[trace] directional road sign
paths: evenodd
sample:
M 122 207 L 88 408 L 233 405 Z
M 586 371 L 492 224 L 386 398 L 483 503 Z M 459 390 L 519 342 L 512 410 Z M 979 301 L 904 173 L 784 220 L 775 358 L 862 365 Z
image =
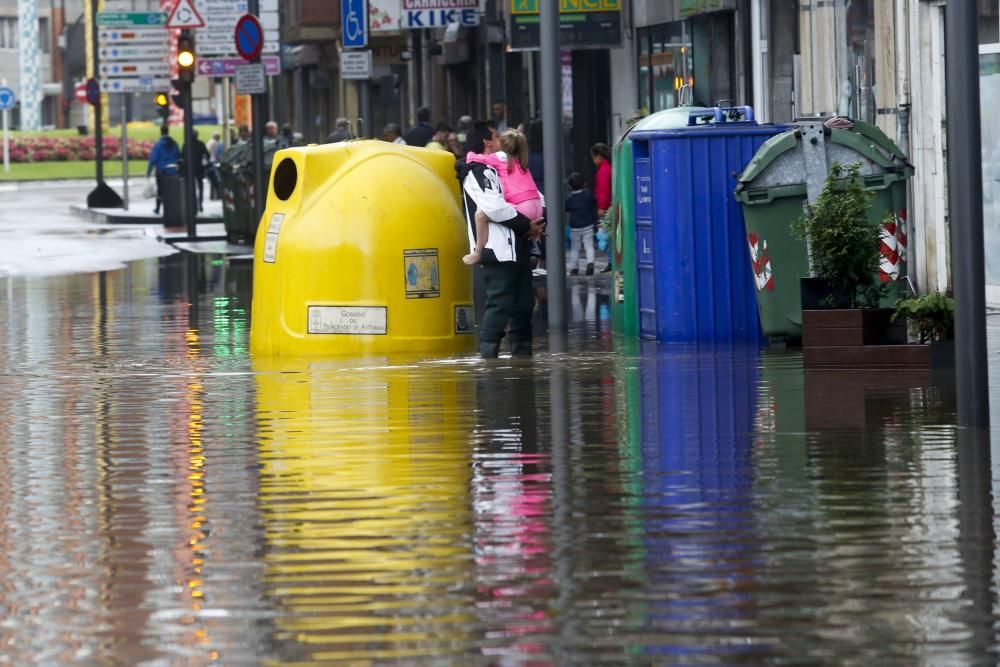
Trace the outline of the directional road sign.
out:
M 171 80 L 169 76 L 164 77 L 140 76 L 141 77 L 108 79 L 102 80 L 100 84 L 100 92 L 114 93 L 151 92 L 168 88 L 171 84 Z
M 234 32 L 237 21 L 248 12 L 248 0 L 196 0 L 196 5 L 206 23 L 205 27 L 197 31 L 198 53 L 202 56 L 233 57 L 238 55 L 234 42 Z M 278 4 L 277 0 L 259 0 L 260 13 L 256 16 L 264 32 L 263 53 L 278 53 L 280 49 Z
M 254 60 L 262 51 L 264 39 L 263 29 L 255 16 L 248 14 L 240 18 L 237 22 L 234 33 L 235 48 L 241 57 L 248 61 Z
M 161 61 L 118 62 L 102 63 L 99 68 L 99 72 L 103 78 L 115 78 L 132 77 L 146 75 L 152 75 L 169 76 L 171 73 L 171 67 L 169 63 Z
M 99 28 L 118 27 L 149 26 L 153 27 L 166 25 L 166 14 L 162 12 L 99 12 L 97 23 Z
M 0 87 L 0 110 L 6 111 L 13 108 L 16 103 L 16 94 L 10 87 Z
M 171 71 L 169 60 L 170 44 L 170 32 L 166 29 L 167 17 L 164 12 L 101 12 L 97 14 L 98 32 L 98 52 L 101 62 L 97 74 L 100 82 L 95 82 L 95 96 L 101 92 L 121 93 L 143 91 L 147 92 L 168 87 Z
M 169 63 L 169 55 L 164 54 L 159 43 L 152 46 L 110 46 L 99 49 L 100 61 L 104 63 L 116 61 L 121 61 L 132 62 L 138 60 Z
M 369 26 L 367 0 L 341 0 L 342 36 L 344 48 L 363 48 L 367 46 Z
M 166 22 L 167 27 L 173 29 L 186 29 L 201 28 L 205 26 L 204 21 L 194 5 L 193 0 L 177 0 L 168 20 Z
M 197 73 L 202 76 L 219 78 L 236 76 L 236 66 L 246 64 L 244 58 L 200 58 L 197 63 Z M 280 56 L 262 56 L 260 61 L 265 67 L 266 76 L 275 76 L 281 73 Z
M 156 44 L 168 43 L 169 39 L 169 33 L 166 29 L 146 30 L 124 30 L 117 29 L 113 30 L 100 30 L 98 34 L 98 39 L 101 44 L 135 44 L 139 43 Z

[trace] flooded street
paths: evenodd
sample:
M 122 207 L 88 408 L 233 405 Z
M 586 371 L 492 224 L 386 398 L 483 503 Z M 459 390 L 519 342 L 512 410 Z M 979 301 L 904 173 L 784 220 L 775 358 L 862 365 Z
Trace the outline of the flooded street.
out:
M 663 347 L 612 338 L 604 282 L 573 282 L 568 352 L 552 353 L 540 337 L 534 361 L 474 358 L 278 361 L 248 357 L 251 265 L 185 253 L 137 262 L 109 273 L 0 280 L 0 664 L 217 665 L 371 663 L 466 665 L 712 664 L 993 665 L 998 659 L 995 513 L 988 448 L 958 439 L 953 395 L 927 374 L 803 372 L 799 351 Z M 1000 322 L 989 319 L 992 350 L 1000 349 Z

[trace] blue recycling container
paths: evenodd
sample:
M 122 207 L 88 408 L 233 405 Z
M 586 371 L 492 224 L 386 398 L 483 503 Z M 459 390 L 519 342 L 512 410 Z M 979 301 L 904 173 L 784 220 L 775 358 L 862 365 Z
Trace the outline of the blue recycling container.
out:
M 717 108 L 691 111 L 687 127 L 632 131 L 633 151 L 639 337 L 667 342 L 765 342 L 758 313 L 750 255 L 740 204 L 733 195 L 736 179 L 767 139 L 786 130 L 787 126 L 757 124 L 749 107 Z

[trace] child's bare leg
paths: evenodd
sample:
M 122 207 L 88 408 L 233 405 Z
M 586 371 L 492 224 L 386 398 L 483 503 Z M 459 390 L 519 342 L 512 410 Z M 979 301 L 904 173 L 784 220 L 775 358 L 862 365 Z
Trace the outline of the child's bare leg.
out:
M 478 264 L 481 259 L 482 251 L 484 249 L 489 237 L 489 219 L 482 211 L 477 211 L 475 215 L 476 231 L 476 247 L 473 252 L 463 257 L 463 262 L 468 265 Z

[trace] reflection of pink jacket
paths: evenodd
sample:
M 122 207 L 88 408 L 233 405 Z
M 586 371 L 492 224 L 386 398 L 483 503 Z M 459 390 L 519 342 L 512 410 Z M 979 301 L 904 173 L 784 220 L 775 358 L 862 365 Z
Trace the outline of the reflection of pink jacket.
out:
M 533 178 L 529 172 L 521 167 L 520 163 L 515 162 L 513 170 L 508 170 L 508 163 L 504 153 L 486 155 L 469 152 L 466 158 L 466 162 L 483 164 L 493 168 L 498 173 L 503 190 L 504 198 L 508 203 L 515 205 L 541 198 Z

